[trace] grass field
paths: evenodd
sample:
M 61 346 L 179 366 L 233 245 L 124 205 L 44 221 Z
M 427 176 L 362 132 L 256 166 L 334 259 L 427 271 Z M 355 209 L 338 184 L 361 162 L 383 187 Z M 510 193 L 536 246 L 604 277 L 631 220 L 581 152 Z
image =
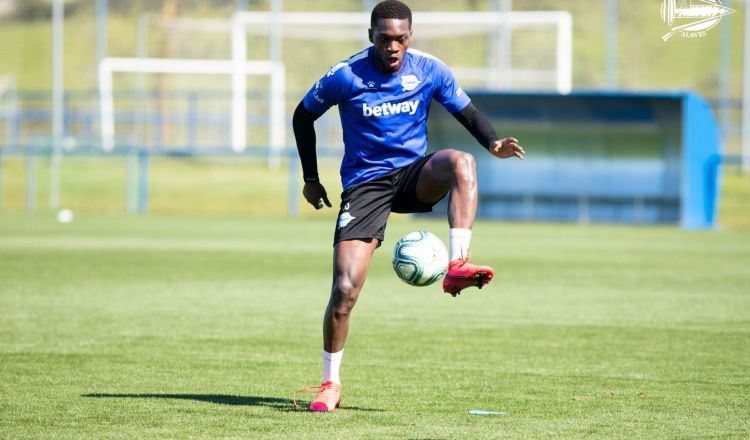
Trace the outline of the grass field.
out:
M 411 230 L 428 229 L 447 239 L 445 222 L 394 217 L 355 312 L 342 370 L 344 389 L 342 409 L 332 414 L 311 414 L 292 407 L 291 392 L 320 381 L 321 320 L 330 285 L 331 238 L 336 213 L 304 210 L 300 219 L 287 219 L 288 176 L 284 169 L 273 171 L 259 159 L 152 157 L 149 166 L 149 216 L 125 216 L 126 164 L 124 157 L 65 156 L 61 172 L 61 204 L 75 212 L 75 222 L 63 226 L 49 208 L 49 158 L 38 157 L 31 167 L 24 157 L 4 155 L 0 169 L 0 439 L 111 438 L 192 438 L 635 439 L 750 439 L 750 177 L 725 169 L 717 231 L 687 232 L 674 228 L 478 222 L 472 247 L 475 261 L 494 266 L 498 275 L 489 287 L 450 299 L 438 287 L 412 288 L 397 280 L 390 267 L 390 249 L 397 238 Z M 619 2 L 618 84 L 627 90 L 689 88 L 709 97 L 719 94 L 720 27 L 703 38 L 660 40 L 668 28 L 659 15 L 659 1 L 646 6 Z M 51 22 L 2 21 L 0 25 L 0 76 L 14 74 L 18 90 L 48 89 L 51 82 Z M 574 19 L 574 87 L 604 87 L 607 23 L 602 2 L 537 1 L 516 2 L 516 9 L 570 9 Z M 96 40 L 94 2 L 78 2 L 84 5 L 65 22 L 65 91 L 94 90 Z M 326 68 L 359 48 L 363 42 L 307 44 L 290 40 L 285 48 L 289 96 L 299 96 Z M 484 65 L 484 42 L 452 37 L 421 44 L 418 26 L 415 46 L 436 54 L 452 65 Z M 109 16 L 108 54 L 134 56 L 140 6 Z M 730 31 L 729 90 L 735 98 L 741 92 L 743 3 L 735 1 Z M 284 10 L 361 10 L 362 0 L 286 0 Z M 193 18 L 227 18 L 237 2 L 193 2 L 180 13 Z M 230 55 L 225 40 L 185 37 L 186 53 L 221 58 Z M 524 56 L 547 46 L 547 35 L 526 33 L 513 39 L 520 67 L 539 58 Z M 493 2 L 413 0 L 414 10 L 486 9 Z M 321 158 L 321 172 L 335 206 L 338 202 L 337 159 Z M 36 213 L 25 213 L 27 170 L 36 172 Z M 170 42 L 151 28 L 149 55 L 168 56 Z M 226 83 L 186 81 L 171 90 L 226 90 Z M 251 40 L 249 58 L 268 58 L 266 40 Z M 40 136 L 42 124 L 24 127 L 21 138 Z M 135 77 L 119 78 L 118 89 L 133 89 Z M 506 412 L 497 416 L 470 416 L 472 409 Z M 737 153 L 737 138 L 730 138 L 723 151 Z M 251 9 L 266 8 L 267 1 L 252 1 Z
M 495 266 L 499 274 L 489 287 L 450 299 L 438 287 L 412 288 L 398 281 L 390 269 L 389 249 L 401 234 L 420 227 L 447 236 L 443 222 L 397 218 L 391 222 L 383 248 L 379 250 L 353 319 L 342 370 L 344 384 L 343 409 L 333 414 L 311 414 L 291 408 L 291 391 L 320 380 L 321 317 L 330 283 L 330 240 L 334 215 L 330 211 L 302 220 L 179 217 L 154 215 L 141 218 L 82 214 L 65 226 L 44 215 L 0 214 L 0 437 L 5 438 L 487 438 L 749 438 L 750 427 L 750 230 L 698 233 L 665 228 L 477 223 L 473 245 L 474 260 Z M 505 416 L 471 416 L 470 409 L 505 411 Z

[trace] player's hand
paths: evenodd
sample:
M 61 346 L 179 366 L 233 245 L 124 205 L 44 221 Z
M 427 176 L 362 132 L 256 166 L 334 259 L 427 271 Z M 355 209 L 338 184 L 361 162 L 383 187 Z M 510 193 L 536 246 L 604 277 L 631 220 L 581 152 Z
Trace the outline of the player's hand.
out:
M 326 191 L 322 184 L 319 182 L 306 182 L 303 189 L 303 195 L 308 203 L 310 203 L 317 210 L 322 209 L 325 203 L 329 208 L 333 206 L 328 199 Z
M 524 160 L 525 151 L 519 144 L 517 139 L 509 137 L 494 142 L 490 147 L 489 150 L 495 157 L 506 159 L 504 158 L 516 157 L 522 160 Z

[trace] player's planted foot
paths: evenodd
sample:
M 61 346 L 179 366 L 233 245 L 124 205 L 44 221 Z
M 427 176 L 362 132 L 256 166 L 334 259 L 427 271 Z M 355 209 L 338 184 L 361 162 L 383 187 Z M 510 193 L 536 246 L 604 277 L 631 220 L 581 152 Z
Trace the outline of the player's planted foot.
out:
M 473 265 L 468 263 L 469 258 L 468 256 L 464 259 L 457 259 L 450 262 L 448 267 L 448 271 L 443 281 L 443 291 L 455 297 L 464 289 L 468 287 L 477 287 L 481 289 L 484 285 L 490 282 L 494 275 L 493 269 L 488 266 Z
M 327 381 L 321 385 L 320 390 L 315 399 L 309 406 L 309 411 L 314 412 L 329 412 L 334 410 L 340 406 L 341 385 L 331 381 Z

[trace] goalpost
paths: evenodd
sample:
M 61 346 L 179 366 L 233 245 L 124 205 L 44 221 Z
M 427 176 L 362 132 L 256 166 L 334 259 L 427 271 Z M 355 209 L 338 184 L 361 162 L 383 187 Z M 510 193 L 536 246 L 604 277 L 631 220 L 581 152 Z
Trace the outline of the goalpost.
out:
M 6 138 L 3 146 L 0 142 L 0 208 L 3 207 L 4 194 L 3 179 L 3 157 L 4 149 L 10 149 L 13 142 L 12 138 L 13 124 L 13 117 L 15 113 L 15 101 L 12 96 L 15 85 L 14 77 L 10 75 L 0 76 L 0 104 L 5 101 L 4 105 L 0 105 L 0 119 L 5 119 L 6 129 Z
M 269 116 L 270 124 L 269 145 L 271 152 L 272 161 L 277 160 L 279 155 L 285 144 L 285 114 L 284 110 L 285 78 L 285 71 L 282 63 L 273 61 L 246 61 L 240 62 L 224 60 L 206 59 L 123 58 L 104 58 L 99 65 L 100 110 L 102 147 L 106 152 L 115 149 L 115 135 L 113 89 L 113 74 L 122 72 L 135 73 L 163 73 L 213 75 L 230 75 L 241 78 L 234 80 L 234 96 L 232 116 L 232 149 L 238 153 L 244 151 L 247 143 L 246 130 L 246 76 L 251 75 L 261 75 L 270 77 L 271 89 L 269 96 Z
M 14 119 L 17 115 L 17 102 L 15 96 L 15 77 L 11 75 L 6 75 L 4 76 L 0 76 L 0 104 L 0 119 L 4 120 L 6 127 L 5 146 L 9 148 L 14 146 Z

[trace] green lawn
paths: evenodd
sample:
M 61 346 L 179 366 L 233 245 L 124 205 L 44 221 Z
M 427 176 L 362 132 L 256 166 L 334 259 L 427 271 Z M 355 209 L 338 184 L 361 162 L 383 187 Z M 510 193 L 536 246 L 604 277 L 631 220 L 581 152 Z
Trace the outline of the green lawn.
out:
M 702 233 L 669 228 L 477 223 L 472 249 L 476 261 L 493 265 L 499 274 L 487 288 L 450 298 L 437 287 L 414 288 L 402 283 L 391 273 L 390 247 L 402 233 L 422 227 L 447 238 L 444 222 L 398 218 L 392 221 L 354 314 L 342 370 L 344 384 L 343 409 L 330 415 L 294 411 L 289 398 L 294 389 L 320 381 L 321 316 L 330 283 L 331 236 L 335 214 L 332 210 L 300 220 L 152 215 L 144 218 L 82 213 L 66 226 L 43 214 L 2 213 L 0 221 L 0 438 L 219 438 L 681 438 L 747 438 L 750 433 L 750 231 L 741 229 Z M 505 411 L 505 416 L 471 416 L 470 409 Z

